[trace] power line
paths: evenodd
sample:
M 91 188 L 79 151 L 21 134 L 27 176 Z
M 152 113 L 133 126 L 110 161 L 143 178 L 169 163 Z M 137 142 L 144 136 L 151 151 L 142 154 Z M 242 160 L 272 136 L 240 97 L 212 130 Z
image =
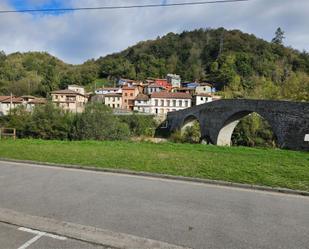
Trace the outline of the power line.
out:
M 108 10 L 123 9 L 144 8 L 166 7 L 179 6 L 186 6 L 201 5 L 212 4 L 227 3 L 246 2 L 251 0 L 214 0 L 213 1 L 209 1 L 187 2 L 171 3 L 157 4 L 136 5 L 116 6 L 109 6 L 89 7 L 85 7 L 63 8 L 57 8 L 35 9 L 31 9 L 9 10 L 0 10 L 0 14 L 11 13 L 20 13 L 41 12 L 57 12 L 74 11 L 78 11 L 99 10 Z

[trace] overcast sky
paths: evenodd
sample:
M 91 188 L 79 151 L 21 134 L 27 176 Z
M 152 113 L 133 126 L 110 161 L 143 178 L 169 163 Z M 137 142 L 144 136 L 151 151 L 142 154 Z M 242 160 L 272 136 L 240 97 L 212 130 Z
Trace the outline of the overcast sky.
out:
M 19 51 L 46 51 L 69 63 L 78 64 L 92 58 L 96 58 L 111 53 L 120 51 L 142 40 L 152 39 L 170 32 L 180 32 L 197 28 L 213 28 L 224 27 L 228 29 L 239 29 L 245 32 L 252 33 L 266 40 L 271 40 L 277 27 L 281 27 L 286 33 L 285 45 L 291 46 L 300 50 L 309 50 L 309 0 L 251 0 L 247 2 L 212 4 L 202 6 L 170 7 L 150 8 L 146 9 L 81 11 L 60 13 L 31 14 L 27 13 L 9 14 L 0 14 L 0 49 L 8 53 Z M 0 0 L 0 10 L 31 8 L 91 7 L 111 5 L 122 5 L 195 1 L 201 0 Z

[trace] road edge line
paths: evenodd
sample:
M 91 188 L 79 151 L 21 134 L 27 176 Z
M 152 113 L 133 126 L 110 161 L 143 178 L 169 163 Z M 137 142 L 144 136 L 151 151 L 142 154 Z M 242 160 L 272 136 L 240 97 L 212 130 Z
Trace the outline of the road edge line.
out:
M 38 165 L 64 168 L 71 169 L 75 169 L 89 171 L 105 172 L 110 173 L 132 175 L 137 176 L 150 177 L 160 179 L 178 180 L 179 181 L 191 182 L 229 187 L 239 188 L 243 189 L 256 190 L 268 192 L 287 194 L 305 196 L 309 196 L 309 192 L 305 191 L 288 189 L 286 188 L 274 187 L 270 187 L 266 186 L 231 182 L 220 180 L 215 180 L 199 178 L 171 175 L 165 174 L 153 173 L 141 171 L 135 171 L 122 169 L 102 168 L 90 166 L 86 166 L 67 164 L 61 164 L 45 162 L 36 161 L 28 160 L 23 160 L 4 158 L 0 157 L 0 161 L 6 162 L 19 163 L 31 164 Z
M 60 221 L 55 219 L 30 215 L 18 212 L 8 209 L 4 209 L 0 208 L 0 222 L 12 225 L 34 229 L 40 231 L 81 241 L 110 247 L 117 249 L 189 249 L 191 248 L 170 244 L 165 242 L 149 239 L 127 234 L 114 232 L 112 231 L 95 227 L 77 224 L 69 222 Z

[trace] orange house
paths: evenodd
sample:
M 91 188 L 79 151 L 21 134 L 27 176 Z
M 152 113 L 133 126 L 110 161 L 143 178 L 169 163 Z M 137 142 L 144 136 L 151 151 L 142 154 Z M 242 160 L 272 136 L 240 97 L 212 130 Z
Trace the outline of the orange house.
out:
M 123 109 L 132 110 L 133 112 L 134 106 L 134 101 L 137 96 L 139 93 L 138 87 L 134 86 L 124 86 L 122 89 L 122 107 Z

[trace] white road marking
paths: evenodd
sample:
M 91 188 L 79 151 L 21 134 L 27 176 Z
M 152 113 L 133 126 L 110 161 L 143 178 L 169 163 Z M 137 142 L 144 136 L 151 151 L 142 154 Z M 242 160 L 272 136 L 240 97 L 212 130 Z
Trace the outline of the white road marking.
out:
M 39 239 L 45 234 L 43 233 L 37 235 L 36 236 L 28 241 L 18 248 L 19 249 L 24 249 L 28 248 L 28 247 Z
M 309 134 L 306 134 L 304 140 L 305 142 L 309 142 Z
M 19 249 L 25 249 L 29 247 L 32 244 L 38 240 L 43 236 L 49 237 L 55 239 L 62 240 L 66 240 L 66 237 L 59 236 L 52 234 L 48 234 L 50 233 L 43 232 L 36 230 L 31 229 L 22 227 L 21 226 L 18 230 L 34 234 L 36 234 L 36 236 L 31 239 L 18 248 Z

